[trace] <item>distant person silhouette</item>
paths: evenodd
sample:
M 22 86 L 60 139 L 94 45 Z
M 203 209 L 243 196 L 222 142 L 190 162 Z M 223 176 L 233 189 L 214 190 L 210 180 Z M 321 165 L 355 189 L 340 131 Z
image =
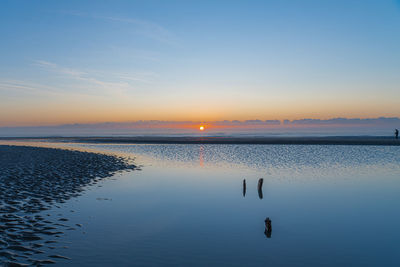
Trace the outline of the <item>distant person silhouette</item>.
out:
M 395 138 L 398 139 L 399 131 L 398 129 L 395 129 Z
M 265 220 L 265 229 L 264 234 L 265 234 L 267 238 L 271 238 L 272 230 L 272 222 L 268 216 Z

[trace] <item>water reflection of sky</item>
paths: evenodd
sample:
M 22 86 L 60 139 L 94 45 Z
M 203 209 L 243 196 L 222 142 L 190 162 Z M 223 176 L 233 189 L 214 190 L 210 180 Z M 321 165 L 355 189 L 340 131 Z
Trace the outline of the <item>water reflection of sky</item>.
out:
M 298 266 L 377 265 L 396 266 L 399 262 L 397 241 L 400 236 L 397 226 L 400 222 L 397 206 L 400 200 L 399 193 L 400 153 L 396 147 L 338 146 L 179 145 L 87 145 L 88 148 L 95 148 L 136 156 L 137 162 L 144 165 L 143 171 L 129 174 L 130 178 L 120 179 L 111 186 L 102 187 L 103 193 L 114 200 L 108 211 L 102 209 L 98 217 L 102 219 L 112 208 L 113 222 L 118 229 L 131 233 L 130 249 L 126 249 L 144 265 L 153 266 L 158 264 L 175 265 L 249 266 L 282 265 Z M 271 217 L 273 230 L 269 239 L 264 233 L 264 220 Z M 264 177 L 263 196 L 260 200 L 257 184 L 260 177 Z M 119 240 L 125 239 L 118 234 L 118 238 L 109 235 L 109 239 L 117 248 Z M 243 182 L 246 178 L 246 195 L 243 197 Z
M 400 153 L 398 147 L 382 146 L 342 146 L 298 145 L 185 145 L 162 145 L 136 144 L 134 145 L 84 145 L 85 147 L 101 149 L 134 155 L 143 163 L 165 167 L 175 167 L 204 168 L 216 170 L 238 170 L 259 173 L 266 176 L 292 179 L 296 177 L 307 177 L 311 179 L 320 178 L 324 176 L 334 177 L 351 176 L 368 176 L 398 174 L 400 170 Z
M 71 258 L 65 265 L 97 266 L 101 265 L 138 266 L 280 266 L 336 266 L 340 265 L 363 266 L 399 266 L 400 260 L 398 247 L 400 216 L 398 210 L 400 199 L 400 153 L 397 147 L 352 146 L 216 145 L 150 145 L 62 144 L 62 146 L 109 152 L 135 157 L 137 164 L 144 165 L 142 170 L 118 175 L 113 179 L 106 179 L 96 187 L 91 187 L 85 194 L 61 207 L 66 213 L 74 209 L 69 218 L 71 222 L 82 223 L 84 233 L 72 230 L 64 239 L 70 248 L 62 253 Z M 271 217 L 273 230 L 269 239 L 264 232 L 264 220 Z M 256 185 L 261 176 L 264 180 L 261 199 Z M 246 195 L 243 197 L 243 179 L 246 179 Z
M 256 171 L 266 174 L 276 174 L 281 176 L 287 172 L 292 176 L 298 174 L 317 175 L 332 173 L 336 175 L 353 172 L 367 175 L 373 172 L 397 173 L 400 169 L 400 152 L 397 146 L 349 146 L 327 145 L 256 145 L 192 144 L 96 144 L 71 143 L 13 142 L 18 144 L 74 148 L 92 151 L 110 152 L 137 158 L 139 164 L 168 167 L 180 167 L 218 169 L 236 169 Z

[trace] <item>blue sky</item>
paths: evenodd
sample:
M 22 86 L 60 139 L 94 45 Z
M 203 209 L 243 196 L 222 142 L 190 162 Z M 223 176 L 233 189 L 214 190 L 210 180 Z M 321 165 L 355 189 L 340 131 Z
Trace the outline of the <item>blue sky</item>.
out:
M 292 119 L 311 118 L 400 116 L 400 6 L 399 1 L 17 1 L 0 1 L 0 126 L 43 125 L 60 123 L 144 120 L 175 120 Z

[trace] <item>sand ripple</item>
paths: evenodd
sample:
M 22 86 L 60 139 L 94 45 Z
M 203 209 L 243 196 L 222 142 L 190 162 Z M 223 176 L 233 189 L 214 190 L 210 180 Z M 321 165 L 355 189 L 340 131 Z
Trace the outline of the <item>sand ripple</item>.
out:
M 86 186 L 95 183 L 99 179 L 112 176 L 115 172 L 123 170 L 133 170 L 135 166 L 128 163 L 125 159 L 114 156 L 94 153 L 48 148 L 0 145 L 0 264 L 7 266 L 41 265 L 54 263 L 58 259 L 69 259 L 61 255 L 47 255 L 43 248 L 54 249 L 48 245 L 58 242 L 53 240 L 63 234 L 65 230 L 74 230 L 69 226 L 62 223 L 68 222 L 67 218 L 52 219 L 41 213 L 59 203 L 63 203 L 70 198 L 79 196 Z

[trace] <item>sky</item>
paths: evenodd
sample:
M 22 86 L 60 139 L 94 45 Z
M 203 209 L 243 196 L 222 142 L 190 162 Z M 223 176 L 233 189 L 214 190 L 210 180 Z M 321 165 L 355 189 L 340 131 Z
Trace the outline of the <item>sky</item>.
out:
M 82 124 L 147 120 L 200 122 L 230 120 L 293 120 L 310 119 L 400 117 L 400 1 L 387 0 L 331 1 L 286 0 L 240 1 L 72 1 L 40 1 L 0 0 L 0 127 L 40 126 L 78 123 Z

